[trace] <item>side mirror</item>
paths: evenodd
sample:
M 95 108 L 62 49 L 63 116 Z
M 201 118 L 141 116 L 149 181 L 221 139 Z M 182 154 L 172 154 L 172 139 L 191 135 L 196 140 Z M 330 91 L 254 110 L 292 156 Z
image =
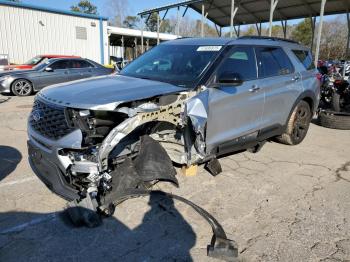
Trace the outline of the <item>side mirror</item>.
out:
M 218 83 L 221 84 L 232 85 L 236 86 L 240 85 L 244 82 L 240 74 L 236 73 L 227 72 L 223 72 L 218 78 Z
M 54 71 L 51 67 L 47 67 L 43 70 L 46 72 L 53 72 Z

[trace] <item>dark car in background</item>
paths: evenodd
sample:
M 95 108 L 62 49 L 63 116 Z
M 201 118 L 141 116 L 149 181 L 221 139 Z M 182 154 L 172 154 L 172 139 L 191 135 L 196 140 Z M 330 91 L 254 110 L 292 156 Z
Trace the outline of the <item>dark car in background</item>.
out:
M 58 58 L 81 58 L 78 56 L 58 55 L 53 55 L 46 54 L 42 55 L 38 55 L 34 57 L 22 64 L 12 64 L 3 69 L 6 70 L 26 70 L 34 68 L 37 65 L 49 59 Z
M 51 59 L 38 65 L 31 70 L 8 71 L 0 74 L 0 92 L 5 93 L 11 93 L 18 96 L 27 96 L 47 86 L 55 84 L 77 80 L 96 76 L 107 75 L 113 72 L 113 69 L 106 68 L 92 60 L 79 58 L 57 58 L 55 59 Z

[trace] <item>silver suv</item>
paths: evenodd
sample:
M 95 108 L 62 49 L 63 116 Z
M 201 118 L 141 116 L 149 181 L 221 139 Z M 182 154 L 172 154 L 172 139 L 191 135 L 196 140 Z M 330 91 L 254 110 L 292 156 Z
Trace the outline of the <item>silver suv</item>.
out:
M 213 174 L 221 172 L 217 156 L 244 150 L 258 151 L 267 139 L 274 139 L 289 145 L 299 144 L 306 136 L 311 118 L 319 103 L 319 82 L 309 49 L 294 42 L 273 38 L 246 37 L 237 39 L 211 38 L 195 39 L 190 38 L 165 42 L 145 53 L 122 70 L 119 75 L 106 76 L 72 82 L 45 88 L 37 94 L 28 123 L 28 138 L 29 160 L 34 171 L 50 189 L 66 199 L 104 213 L 111 213 L 111 206 L 134 189 L 147 188 L 157 181 L 164 180 L 177 184 L 173 162 L 187 166 L 204 163 Z

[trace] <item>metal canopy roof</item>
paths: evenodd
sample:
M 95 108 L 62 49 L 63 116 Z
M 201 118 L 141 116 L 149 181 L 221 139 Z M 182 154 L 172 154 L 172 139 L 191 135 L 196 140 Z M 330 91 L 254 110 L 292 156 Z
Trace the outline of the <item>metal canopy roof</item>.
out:
M 200 13 L 202 12 L 202 3 L 205 7 L 205 13 L 207 13 L 207 18 L 216 24 L 222 27 L 230 26 L 231 6 L 231 0 L 204 0 L 200 1 L 185 1 L 144 11 L 138 15 L 146 15 L 154 12 L 158 12 L 180 6 L 187 6 Z M 279 0 L 274 14 L 273 21 L 296 19 L 319 15 L 320 11 L 321 0 Z M 235 0 L 235 7 L 239 7 L 233 21 L 235 25 L 242 24 L 252 24 L 269 21 L 270 9 L 270 0 Z M 350 10 L 350 0 L 328 0 L 325 6 L 324 15 L 343 14 Z

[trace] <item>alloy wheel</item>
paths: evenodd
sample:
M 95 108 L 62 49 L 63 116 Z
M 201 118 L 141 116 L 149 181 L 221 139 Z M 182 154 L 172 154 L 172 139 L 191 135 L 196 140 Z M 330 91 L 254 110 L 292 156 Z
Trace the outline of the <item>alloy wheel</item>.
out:
M 14 85 L 14 89 L 15 93 L 21 96 L 26 96 L 30 94 L 32 90 L 32 87 L 28 80 L 18 80 Z
M 309 122 L 310 121 L 309 110 L 304 106 L 300 106 L 302 107 L 299 107 L 296 113 L 294 125 L 292 133 L 292 136 L 295 141 L 298 141 L 304 138 L 305 137 L 308 130 Z

